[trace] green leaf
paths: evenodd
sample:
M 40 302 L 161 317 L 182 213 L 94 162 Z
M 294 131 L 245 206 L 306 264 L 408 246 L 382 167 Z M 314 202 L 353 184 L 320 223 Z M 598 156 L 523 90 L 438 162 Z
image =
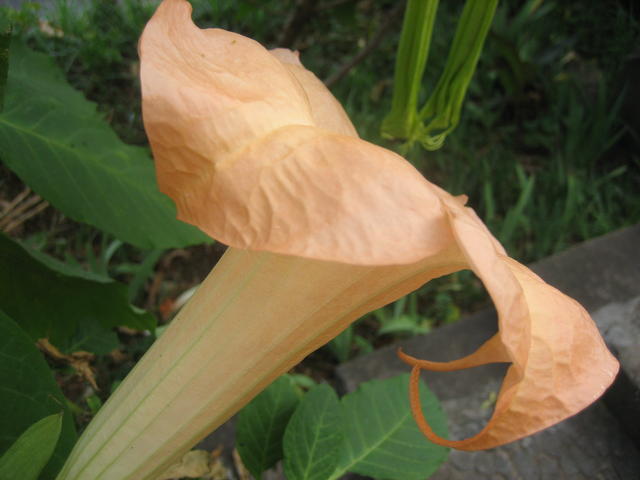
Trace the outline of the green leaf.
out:
M 362 384 L 357 391 L 342 398 L 345 439 L 337 468 L 330 479 L 338 479 L 348 471 L 379 479 L 398 480 L 423 480 L 433 473 L 447 459 L 448 449 L 429 442 L 420 431 L 415 423 L 410 408 L 408 394 L 409 375 L 403 375 L 385 380 L 375 380 Z M 421 398 L 423 410 L 434 431 L 446 437 L 446 423 L 444 415 L 434 395 L 421 382 Z
M 287 375 L 283 375 L 256 397 L 239 413 L 236 431 L 236 440 L 238 451 L 246 467 L 256 479 L 260 479 L 263 472 L 276 464 L 283 456 L 282 442 L 285 429 L 300 400 L 298 392 L 292 381 Z
M 142 248 L 171 248 L 206 242 L 211 239 L 195 228 L 177 220 L 174 206 L 169 198 L 158 191 L 152 162 L 146 149 L 127 145 L 121 142 L 106 122 L 96 111 L 95 106 L 67 84 L 61 73 L 47 56 L 32 51 L 18 42 L 13 42 L 6 90 L 5 109 L 0 116 L 0 150 L 3 161 L 29 186 L 58 209 L 75 220 L 90 224 L 114 235 L 118 238 Z
M 379 330 L 377 334 L 389 334 L 396 335 L 409 334 L 414 335 L 427 333 L 429 329 L 425 324 L 424 319 L 416 316 L 406 315 L 399 315 L 401 316 L 393 317 L 384 323 Z
M 354 343 L 358 349 L 361 354 L 365 354 L 373 352 L 374 348 L 372 344 L 369 340 L 364 337 L 360 335 L 356 335 L 354 339 Z
M 506 246 L 510 244 L 517 227 L 521 223 L 526 219 L 524 212 L 525 208 L 529 205 L 535 183 L 535 176 L 532 175 L 528 177 L 520 165 L 516 165 L 516 171 L 520 181 L 521 192 L 515 205 L 509 209 L 498 235 L 499 241 Z
M 307 375 L 303 374 L 288 374 L 291 379 L 296 387 L 303 390 L 309 390 L 313 388 L 317 385 L 313 379 Z
M 155 274 L 155 266 L 165 252 L 165 250 L 158 249 L 160 250 L 152 250 L 146 253 L 143 261 L 132 270 L 133 276 L 129 283 L 128 290 L 129 300 L 132 302 L 136 300 L 139 295 L 143 292 L 146 282 Z M 121 268 L 124 265 L 120 265 Z
M 63 415 L 59 413 L 43 418 L 28 428 L 0 458 L 0 479 L 37 480 L 40 473 L 50 459 L 57 443 L 61 432 Z
M 69 340 L 64 350 L 69 353 L 82 350 L 94 353 L 100 355 L 105 355 L 120 347 L 120 342 L 116 333 L 112 328 L 103 326 L 100 322 L 94 321 L 85 321 L 78 324 L 74 334 Z
M 20 436 L 27 428 L 43 417 L 64 412 L 60 437 L 51 459 L 45 468 L 40 478 L 44 480 L 53 479 L 71 450 L 76 438 L 72 417 L 66 405 L 66 401 L 42 355 L 34 345 L 32 340 L 12 319 L 0 310 L 0 385 L 0 403 L 2 410 L 0 417 L 0 454 L 6 451 Z
M 349 325 L 346 329 L 328 343 L 327 347 L 331 353 L 341 364 L 348 360 L 351 350 L 353 342 L 353 325 Z
M 4 104 L 5 90 L 8 71 L 9 59 L 9 48 L 11 41 L 12 26 L 11 25 L 4 9 L 0 9 L 0 112 L 2 112 Z
M 287 480 L 325 480 L 329 478 L 337 466 L 339 451 L 342 440 L 341 412 L 342 408 L 337 396 L 332 388 L 323 384 L 315 387 L 306 394 L 290 420 L 285 431 L 283 442 L 284 456 L 284 472 Z
M 64 351 L 84 349 L 100 354 L 109 353 L 117 343 L 117 339 L 111 329 L 116 326 L 125 326 L 142 330 L 154 330 L 156 320 L 148 313 L 139 310 L 129 304 L 127 287 L 109 278 L 77 270 L 56 260 L 25 248 L 0 233 L 0 307 L 17 322 L 32 339 L 48 338 L 52 344 Z

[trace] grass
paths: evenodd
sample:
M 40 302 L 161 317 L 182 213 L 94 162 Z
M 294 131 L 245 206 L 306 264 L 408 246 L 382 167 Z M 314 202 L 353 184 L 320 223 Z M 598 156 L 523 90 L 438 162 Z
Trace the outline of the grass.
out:
M 466 100 L 461 123 L 440 151 L 428 153 L 413 145 L 406 155 L 428 178 L 455 194 L 466 193 L 473 207 L 514 257 L 523 262 L 531 262 L 579 242 L 640 221 L 640 156 L 638 152 L 638 132 L 630 132 L 620 116 L 625 90 L 622 65 L 640 39 L 640 28 L 631 2 L 602 2 L 588 12 L 569 1 L 504 2 L 500 4 L 475 77 Z M 12 13 L 17 32 L 35 48 L 54 56 L 72 84 L 98 104 L 119 135 L 128 143 L 146 143 L 141 123 L 136 45 L 141 30 L 154 9 L 154 2 L 127 0 L 120 2 L 103 0 L 88 3 L 83 9 L 71 8 L 71 2 L 61 1 L 43 23 L 37 19 L 41 14 L 34 5 Z M 315 3 L 316 10 L 297 26 L 286 39 L 290 46 L 301 50 L 303 62 L 323 79 L 332 75 L 374 37 L 393 9 L 394 1 L 326 0 Z M 429 284 L 400 303 L 364 320 L 365 326 L 345 335 L 334 348 L 339 359 L 346 359 L 355 340 L 366 350 L 372 322 L 388 335 L 420 332 L 458 318 L 462 312 L 473 310 L 484 301 L 482 286 L 466 271 Z M 389 109 L 394 60 L 402 17 L 398 17 L 373 53 L 349 71 L 332 89 L 350 114 L 362 137 L 399 151 L 404 146 L 380 139 L 380 122 Z M 219 0 L 194 0 L 194 20 L 201 26 L 218 26 L 249 35 L 271 47 L 277 46 L 292 17 L 295 1 Z M 425 98 L 441 72 L 462 1 L 441 2 L 423 92 Z M 113 258 L 104 252 L 79 255 L 88 263 L 107 256 L 112 261 L 114 273 L 128 270 L 131 257 L 149 258 L 117 248 Z M 149 259 L 141 271 L 149 273 Z M 114 244 L 101 240 L 107 250 Z

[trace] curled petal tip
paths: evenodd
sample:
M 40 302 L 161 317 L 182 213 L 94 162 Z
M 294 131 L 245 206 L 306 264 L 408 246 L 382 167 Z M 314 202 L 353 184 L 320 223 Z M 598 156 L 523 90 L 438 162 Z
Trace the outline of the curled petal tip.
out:
M 412 356 L 404 352 L 402 348 L 401 347 L 396 350 L 396 354 L 400 360 L 407 364 L 407 365 L 414 366 L 419 362 L 419 360 Z
M 292 50 L 284 48 L 276 48 L 270 50 L 270 53 L 280 60 L 282 63 L 295 65 L 298 66 L 303 67 L 303 66 L 300 60 L 300 52 L 296 50 Z

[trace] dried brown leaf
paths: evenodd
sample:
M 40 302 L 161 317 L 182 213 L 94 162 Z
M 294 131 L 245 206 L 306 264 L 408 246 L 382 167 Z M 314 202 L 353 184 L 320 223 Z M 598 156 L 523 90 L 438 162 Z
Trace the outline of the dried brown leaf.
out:
M 38 348 L 51 358 L 58 361 L 69 365 L 83 378 L 92 386 L 94 390 L 99 391 L 99 389 L 95 380 L 95 373 L 91 366 L 91 362 L 94 360 L 95 356 L 91 353 L 84 351 L 80 351 L 74 352 L 69 355 L 61 353 L 55 346 L 51 344 L 47 338 L 41 338 L 36 343 Z

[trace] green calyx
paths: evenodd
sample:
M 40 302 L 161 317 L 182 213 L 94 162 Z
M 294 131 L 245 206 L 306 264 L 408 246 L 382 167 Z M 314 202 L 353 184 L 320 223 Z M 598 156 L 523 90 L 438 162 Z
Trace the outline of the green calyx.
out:
M 418 111 L 417 103 L 420 85 L 426 64 L 435 17 L 439 0 L 408 0 L 396 64 L 392 110 L 382 123 L 382 135 L 388 138 L 407 139 L 409 144 L 419 141 L 426 150 L 436 150 L 442 146 L 447 135 L 453 131 L 459 123 L 462 104 L 479 58 L 499 0 L 470 0 L 466 3 L 459 21 L 443 73 L 425 105 Z

